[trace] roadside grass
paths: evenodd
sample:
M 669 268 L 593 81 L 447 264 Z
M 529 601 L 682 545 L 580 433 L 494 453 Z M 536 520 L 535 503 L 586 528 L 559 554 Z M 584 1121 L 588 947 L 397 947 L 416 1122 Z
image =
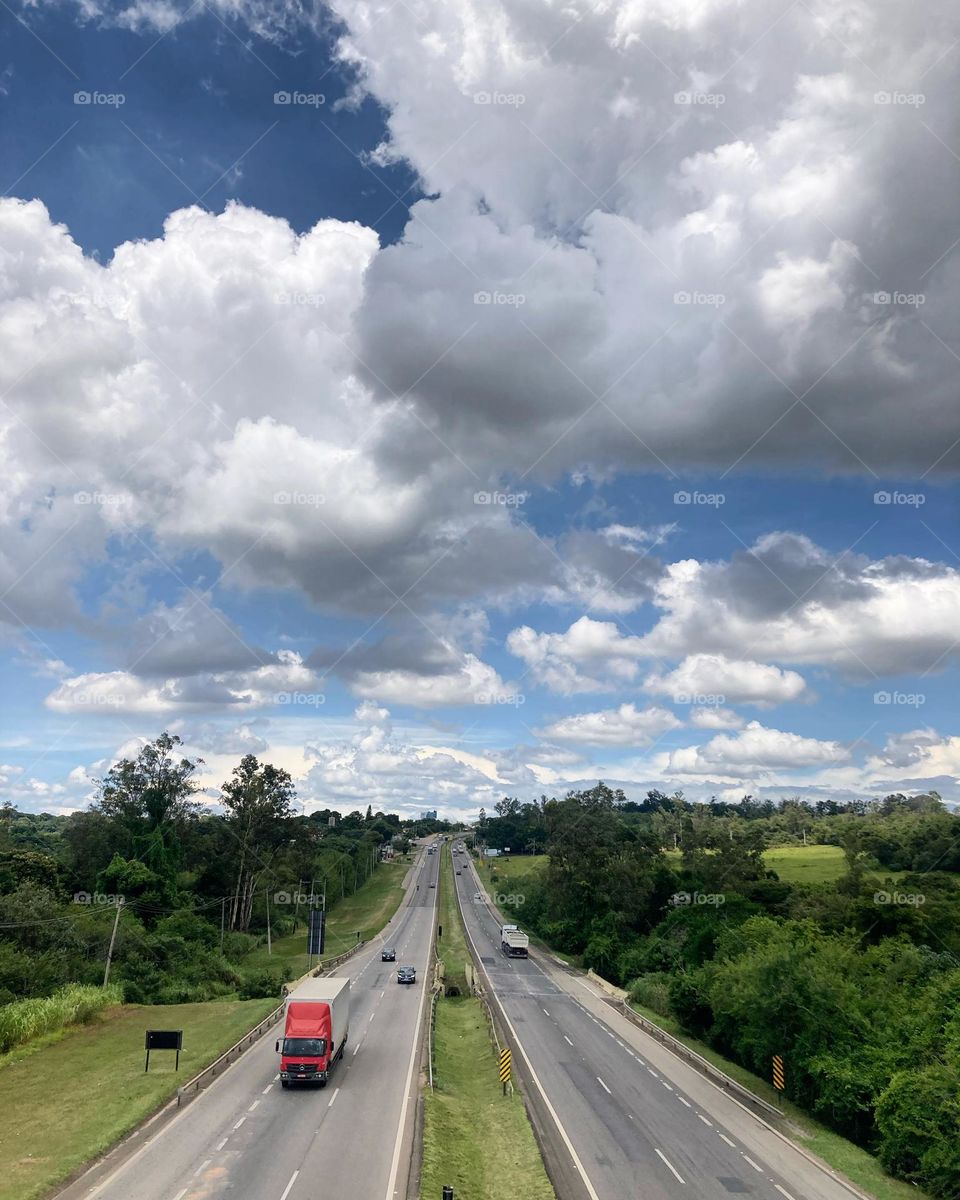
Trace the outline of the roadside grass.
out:
M 108 1148 L 176 1093 L 176 1088 L 214 1060 L 277 1005 L 275 998 L 158 1006 L 123 1005 L 111 1008 L 91 1022 L 23 1047 L 6 1056 L 0 1075 L 0 1200 L 34 1200 Z M 173 1052 L 153 1052 L 148 1075 L 144 1071 L 144 1032 L 149 1028 L 182 1029 L 184 1046 L 176 1074 Z
M 327 917 L 324 961 L 345 953 L 357 944 L 357 932 L 365 942 L 376 936 L 392 917 L 403 897 L 402 881 L 411 865 L 409 861 L 402 860 L 379 864 L 373 875 L 354 894 L 330 904 Z M 273 939 L 272 954 L 268 954 L 266 945 L 260 946 L 243 960 L 244 970 L 280 970 L 288 966 L 292 978 L 298 978 L 307 972 L 306 931 L 304 927 L 291 934 Z
M 485 1014 L 478 1000 L 467 995 L 438 1000 L 435 1037 L 435 1091 L 425 1094 L 423 1156 L 420 1187 L 421 1200 L 438 1200 L 444 1185 L 452 1185 L 456 1197 L 481 1197 L 485 1200 L 556 1200 L 519 1093 L 504 1097 L 498 1079 L 496 1058 Z M 448 846 L 442 852 L 440 909 L 443 934 L 440 943 L 448 980 L 462 976 L 469 954 L 453 891 L 454 882 Z

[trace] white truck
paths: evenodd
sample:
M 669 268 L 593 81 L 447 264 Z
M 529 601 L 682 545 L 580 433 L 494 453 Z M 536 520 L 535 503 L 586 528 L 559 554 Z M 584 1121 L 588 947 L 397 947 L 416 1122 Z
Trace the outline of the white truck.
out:
M 509 957 L 528 957 L 529 937 L 515 925 L 503 925 L 500 930 L 502 953 Z

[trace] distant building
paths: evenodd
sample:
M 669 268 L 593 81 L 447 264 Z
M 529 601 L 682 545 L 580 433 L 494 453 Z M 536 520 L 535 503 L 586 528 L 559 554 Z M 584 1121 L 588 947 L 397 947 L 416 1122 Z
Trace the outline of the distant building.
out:
M 328 826 L 332 828 L 336 826 L 337 822 L 337 818 L 335 814 L 331 814 L 328 818 Z
M 420 819 L 425 820 L 429 819 L 432 820 L 437 820 L 437 810 L 432 810 L 422 811 Z

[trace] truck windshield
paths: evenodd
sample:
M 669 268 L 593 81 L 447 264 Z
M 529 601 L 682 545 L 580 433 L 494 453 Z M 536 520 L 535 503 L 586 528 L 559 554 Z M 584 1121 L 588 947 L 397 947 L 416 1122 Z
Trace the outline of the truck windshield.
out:
M 326 1042 L 324 1038 L 294 1038 L 288 1037 L 283 1040 L 283 1052 L 284 1056 L 299 1057 L 315 1056 L 321 1057 L 325 1054 Z

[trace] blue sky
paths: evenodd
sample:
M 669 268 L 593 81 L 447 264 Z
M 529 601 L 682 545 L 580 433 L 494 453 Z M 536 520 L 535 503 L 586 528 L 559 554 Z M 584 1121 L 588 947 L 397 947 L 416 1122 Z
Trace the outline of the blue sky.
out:
M 289 767 L 306 804 L 471 814 L 506 793 L 528 797 L 604 778 L 627 788 L 681 787 L 690 795 L 867 795 L 933 788 L 960 802 L 955 676 L 960 608 L 955 381 L 956 214 L 940 196 L 957 130 L 946 6 L 934 34 L 905 33 L 879 12 L 850 45 L 812 46 L 801 15 L 755 50 L 763 7 L 681 6 L 683 21 L 627 6 L 617 19 L 585 7 L 572 28 L 547 4 L 535 29 L 507 9 L 428 4 L 412 19 L 343 1 L 313 13 L 264 5 L 34 5 L 2 14 L 0 153 L 7 189 L 0 214 L 0 335 L 6 343 L 3 518 L 0 527 L 1 793 L 25 808 L 67 810 L 88 803 L 93 781 L 115 757 L 169 727 L 207 761 L 211 790 L 247 749 Z M 895 64 L 907 60 L 925 88 L 923 105 L 880 99 L 907 87 Z M 924 182 L 919 199 L 896 186 L 895 161 Z

